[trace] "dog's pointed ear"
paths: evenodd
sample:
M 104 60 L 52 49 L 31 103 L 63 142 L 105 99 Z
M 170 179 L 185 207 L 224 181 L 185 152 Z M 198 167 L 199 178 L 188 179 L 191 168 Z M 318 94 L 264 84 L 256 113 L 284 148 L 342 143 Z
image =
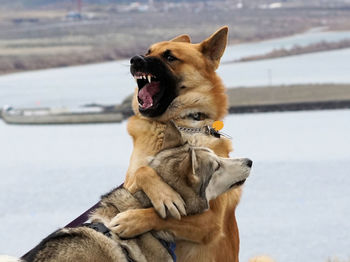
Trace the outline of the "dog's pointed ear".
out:
M 191 40 L 189 35 L 184 34 L 179 36 L 178 36 L 170 40 L 172 42 L 180 42 L 191 43 Z
M 220 61 L 221 58 L 225 50 L 227 44 L 228 34 L 228 28 L 229 27 L 225 26 L 218 30 L 212 35 L 207 39 L 200 43 L 200 49 L 203 54 L 213 63 L 214 69 L 217 69 L 219 65 Z
M 197 184 L 200 180 L 197 174 L 196 175 L 196 171 L 198 168 L 198 163 L 196 154 L 194 149 L 192 148 L 190 149 L 191 159 L 192 173 L 189 177 L 189 180 L 191 184 Z
M 179 146 L 186 144 L 185 143 L 179 130 L 173 121 L 170 121 L 166 128 L 163 142 L 162 149 L 173 148 Z

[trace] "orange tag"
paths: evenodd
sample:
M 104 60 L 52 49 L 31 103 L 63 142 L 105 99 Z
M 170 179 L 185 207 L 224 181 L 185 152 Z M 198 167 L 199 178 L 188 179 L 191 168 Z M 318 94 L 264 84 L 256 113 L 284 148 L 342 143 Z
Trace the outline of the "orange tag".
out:
M 224 126 L 224 125 L 223 121 L 215 121 L 212 126 L 215 130 L 216 131 L 217 131 L 221 130 Z

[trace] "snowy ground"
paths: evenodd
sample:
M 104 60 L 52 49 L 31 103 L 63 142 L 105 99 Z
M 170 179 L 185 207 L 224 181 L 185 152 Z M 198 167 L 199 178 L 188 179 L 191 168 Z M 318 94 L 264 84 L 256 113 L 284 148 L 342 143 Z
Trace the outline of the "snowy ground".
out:
M 341 258 L 348 258 L 350 242 L 349 176 L 350 164 L 350 110 L 301 112 L 291 113 L 272 113 L 241 115 L 232 115 L 226 118 L 224 131 L 233 136 L 235 151 L 231 156 L 245 156 L 254 160 L 253 171 L 245 186 L 243 198 L 237 212 L 241 238 L 241 261 L 246 261 L 254 255 L 267 253 L 279 261 L 325 261 L 327 257 L 336 255 Z M 49 233 L 68 222 L 96 202 L 99 196 L 122 182 L 127 167 L 132 145 L 126 133 L 125 124 L 60 126 L 7 126 L 0 122 L 0 176 L 1 180 L 0 187 L 0 254 L 21 255 L 35 245 L 38 241 Z

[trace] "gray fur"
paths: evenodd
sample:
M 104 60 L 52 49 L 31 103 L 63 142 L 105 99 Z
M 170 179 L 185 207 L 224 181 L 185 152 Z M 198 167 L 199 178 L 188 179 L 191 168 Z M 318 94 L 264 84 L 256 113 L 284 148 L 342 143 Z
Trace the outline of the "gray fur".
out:
M 169 241 L 175 241 L 174 237 L 169 232 L 149 232 L 128 240 L 121 239 L 111 231 L 110 238 L 101 233 L 86 227 L 79 227 L 75 228 L 64 228 L 57 231 L 44 240 L 27 256 L 25 261 L 32 262 L 65 262 L 69 261 L 100 262 L 127 262 L 125 250 L 134 261 L 145 262 L 149 261 L 156 262 L 173 261 L 171 256 L 158 239 Z M 184 142 L 180 133 L 172 122 L 171 124 L 169 134 L 171 143 L 165 143 L 163 150 L 150 160 L 149 164 L 165 182 L 180 194 L 186 205 L 186 211 L 188 215 L 200 213 L 208 209 L 209 201 L 205 192 L 212 179 L 219 180 L 222 172 L 215 172 L 213 162 L 222 160 L 209 149 L 192 146 Z M 107 226 L 111 220 L 119 213 L 131 209 L 147 208 L 152 206 L 148 197 L 141 190 L 133 195 L 123 187 L 119 187 L 102 197 L 99 207 L 90 214 L 90 221 L 102 223 Z M 220 194 L 225 192 L 216 192 L 212 182 L 210 195 Z M 233 176 L 231 171 L 228 177 Z

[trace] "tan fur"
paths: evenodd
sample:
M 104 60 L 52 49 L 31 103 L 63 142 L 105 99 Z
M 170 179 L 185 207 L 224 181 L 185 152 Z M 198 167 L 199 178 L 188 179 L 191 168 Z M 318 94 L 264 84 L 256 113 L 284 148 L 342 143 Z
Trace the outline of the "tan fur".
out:
M 166 50 L 170 50 L 182 62 L 175 62 L 170 65 L 172 71 L 183 80 L 181 85 L 187 87 L 179 90 L 179 95 L 172 102 L 166 111 L 161 116 L 150 119 L 141 115 L 138 110 L 137 91 L 133 100 L 133 108 L 135 115 L 128 120 L 128 131 L 133 139 L 134 149 L 131 156 L 125 183 L 125 187 L 133 191 L 142 189 L 146 192 L 152 192 L 156 194 L 160 192 L 167 192 L 166 199 L 162 199 L 163 196 L 153 196 L 152 202 L 160 202 L 175 201 L 178 197 L 173 193 L 168 191 L 165 185 L 155 175 L 151 170 L 149 176 L 141 168 L 147 165 L 147 158 L 156 154 L 161 148 L 163 141 L 166 123 L 172 119 L 178 126 L 201 127 L 205 125 L 211 125 L 216 120 L 222 120 L 227 112 L 227 98 L 223 84 L 215 72 L 225 48 L 227 39 L 227 27 L 223 27 L 203 42 L 198 44 L 189 44 L 189 37 L 180 36 L 172 41 L 156 43 L 150 47 L 149 55 L 159 57 Z M 209 210 L 203 214 L 183 217 L 179 220 L 173 218 L 161 219 L 154 209 L 138 210 L 133 210 L 132 216 L 138 221 L 133 230 L 138 233 L 143 233 L 145 228 L 151 228 L 157 230 L 166 230 L 171 232 L 178 238 L 176 252 L 179 262 L 188 261 L 238 261 L 239 241 L 238 230 L 235 217 L 235 210 L 241 195 L 241 189 L 237 188 L 211 201 Z M 226 139 L 219 139 L 207 136 L 191 141 L 196 145 L 210 147 L 218 156 L 227 157 L 232 148 L 231 142 Z M 208 118 L 202 121 L 194 121 L 186 117 L 191 113 L 199 112 L 207 114 Z
M 110 262 L 127 262 L 127 256 L 138 262 L 171 262 L 172 258 L 168 251 L 158 239 L 173 242 L 175 238 L 171 231 L 165 231 L 161 229 L 151 232 L 153 228 L 158 228 L 152 217 L 155 213 L 149 212 L 150 216 L 142 218 L 151 223 L 147 224 L 138 221 L 140 218 L 137 214 L 138 210 L 153 211 L 151 202 L 144 192 L 138 191 L 133 194 L 122 187 L 118 187 L 102 197 L 98 207 L 90 215 L 90 219 L 96 228 L 97 223 L 102 223 L 104 234 L 84 225 L 76 228 L 64 228 L 55 232 L 45 239 L 33 250 L 23 257 L 26 261 L 41 262 L 63 262 L 68 261 L 95 262 L 99 261 Z M 208 209 L 209 200 L 230 190 L 249 176 L 250 170 L 248 159 L 228 159 L 217 156 L 212 150 L 202 147 L 195 147 L 184 141 L 180 132 L 172 122 L 165 132 L 165 140 L 162 150 L 149 161 L 149 166 L 142 172 L 147 172 L 152 168 L 169 187 L 174 189 L 184 201 L 186 209 L 183 213 L 194 215 L 201 213 Z M 131 234 L 133 226 L 141 223 L 147 227 L 143 228 L 146 233 L 134 238 L 126 240 L 118 237 L 124 233 Z M 216 230 L 217 226 L 211 221 L 206 221 L 209 228 Z M 179 175 L 174 177 L 174 172 Z

